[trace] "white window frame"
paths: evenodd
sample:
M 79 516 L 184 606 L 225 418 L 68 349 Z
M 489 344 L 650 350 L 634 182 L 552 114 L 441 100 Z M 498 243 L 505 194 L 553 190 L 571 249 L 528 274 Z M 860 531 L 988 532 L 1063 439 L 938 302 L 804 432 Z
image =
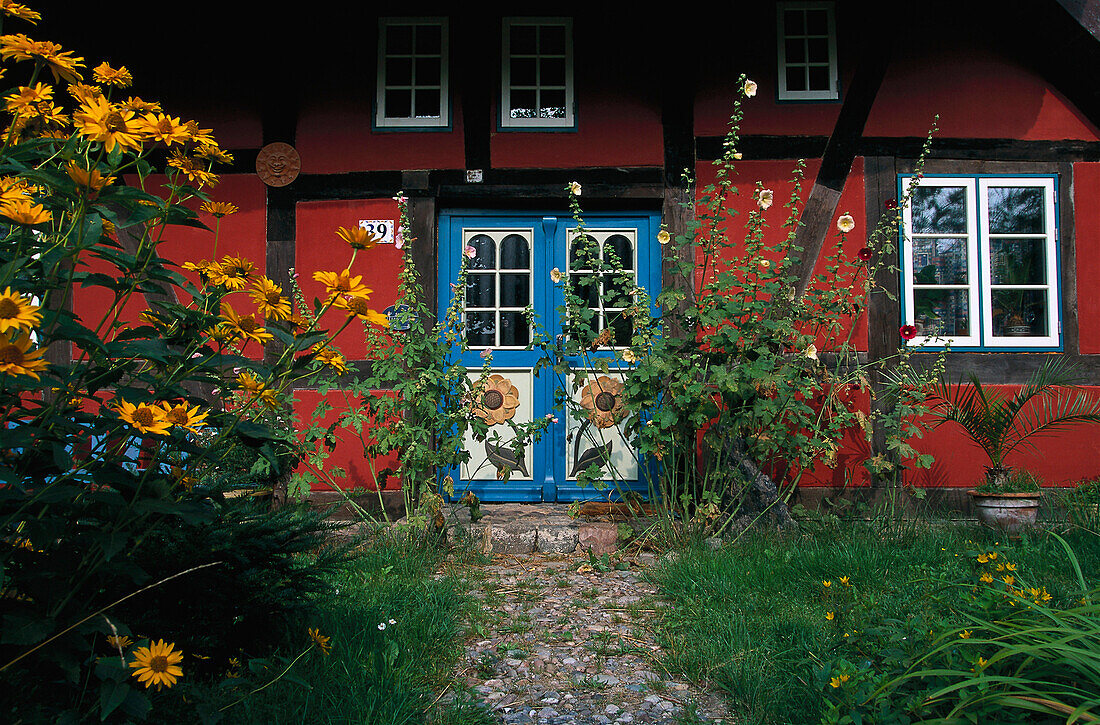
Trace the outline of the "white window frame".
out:
M 778 101 L 826 101 L 839 99 L 839 80 L 835 18 L 835 3 L 830 1 L 814 0 L 800 0 L 777 3 L 777 24 L 778 68 L 777 79 Z M 830 86 L 828 90 L 787 90 L 787 72 L 786 47 L 787 33 L 785 27 L 785 12 L 790 10 L 825 10 L 827 15 L 829 55 L 828 70 Z M 791 64 L 806 68 L 809 63 L 808 57 L 805 63 Z
M 437 128 L 450 126 L 449 51 L 449 28 L 448 19 L 444 17 L 393 17 L 395 18 L 379 18 L 378 53 L 375 116 L 375 126 L 379 128 Z M 402 25 L 417 26 L 439 26 L 441 38 L 440 49 L 440 112 L 438 116 L 388 117 L 386 113 L 385 98 L 387 88 L 399 87 L 411 89 L 414 95 L 413 111 L 415 112 L 415 95 L 417 88 L 415 73 L 415 46 L 413 56 L 413 76 L 411 86 L 395 86 L 386 82 L 386 60 L 388 56 L 386 45 L 386 32 L 389 27 Z
M 634 287 L 637 288 L 639 257 L 638 233 L 636 228 L 625 227 L 623 228 L 601 228 L 584 230 L 584 234 L 592 238 L 596 245 L 600 262 L 602 265 L 605 243 L 613 236 L 618 235 L 626 237 L 632 246 L 631 269 L 611 273 L 620 273 L 631 276 L 634 280 Z M 600 307 L 591 309 L 599 316 L 601 332 L 608 323 L 609 318 L 613 315 L 630 309 L 630 307 L 608 307 L 604 305 L 606 299 L 603 278 L 608 272 L 597 272 L 591 269 L 572 269 L 569 260 L 572 246 L 582 231 L 574 226 L 566 229 L 566 242 L 565 255 L 567 274 L 595 275 L 601 277 L 599 293 Z M 630 345 L 609 345 L 608 348 L 616 350 L 626 349 Z M 636 295 L 631 295 L 632 305 L 636 300 Z
M 500 103 L 500 128 L 508 129 L 572 128 L 575 124 L 575 94 L 573 56 L 573 27 L 571 18 L 547 18 L 505 17 L 502 23 L 501 88 Z M 514 118 L 509 114 L 512 107 L 510 73 L 512 54 L 510 40 L 512 27 L 523 25 L 539 26 L 554 25 L 564 27 L 565 31 L 565 116 L 561 118 Z M 536 89 L 541 92 L 542 86 L 536 77 Z M 535 58 L 544 57 L 539 53 Z M 538 73 L 539 63 L 535 65 Z
M 525 313 L 528 308 L 534 305 L 536 291 L 534 281 L 535 248 L 534 244 L 535 232 L 533 227 L 469 227 L 462 230 L 461 250 L 465 249 L 472 239 L 482 235 L 487 236 L 493 241 L 495 266 L 492 270 L 484 269 L 468 270 L 468 274 L 485 275 L 494 274 L 494 304 L 490 307 L 471 307 L 466 303 L 465 290 L 461 291 L 463 295 L 462 322 L 466 324 L 468 315 L 472 313 L 492 313 L 494 317 L 494 344 L 489 346 L 466 343 L 469 350 L 491 349 L 506 350 L 526 350 L 528 345 L 504 345 L 500 343 L 502 331 L 501 313 Z M 528 244 L 529 266 L 525 269 L 501 268 L 501 242 L 507 237 L 514 234 L 523 237 Z M 501 274 L 526 274 L 528 303 L 527 307 L 501 306 Z M 529 342 L 533 337 L 534 331 L 529 319 L 524 314 Z
M 1010 348 L 1048 349 L 1061 347 L 1061 337 L 1057 214 L 1055 179 L 1051 176 L 924 176 L 919 182 L 919 186 L 963 187 L 966 191 L 967 215 L 967 285 L 935 285 L 935 289 L 967 289 L 970 335 L 947 337 L 918 335 L 907 343 L 911 346 L 941 346 L 949 344 L 954 348 L 973 348 L 987 350 Z M 1047 262 L 1045 283 L 1040 285 L 1010 285 L 1014 289 L 1046 290 L 1047 336 L 993 336 L 992 292 L 995 288 L 992 277 L 992 240 L 996 238 L 1042 238 Z M 1044 226 L 1043 232 L 1012 234 L 990 234 L 988 192 L 991 187 L 1035 187 L 1044 189 Z M 901 272 L 904 325 L 915 325 L 915 290 L 923 286 L 914 284 L 913 238 L 963 237 L 963 234 L 939 233 L 912 234 L 911 206 L 906 204 L 902 216 Z M 913 180 L 912 175 L 901 175 L 900 187 L 906 189 Z

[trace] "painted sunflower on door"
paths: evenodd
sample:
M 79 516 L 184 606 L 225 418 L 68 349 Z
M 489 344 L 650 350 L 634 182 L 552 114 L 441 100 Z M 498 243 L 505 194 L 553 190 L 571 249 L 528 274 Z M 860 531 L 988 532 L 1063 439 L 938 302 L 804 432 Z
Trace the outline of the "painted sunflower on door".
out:
M 585 436 L 588 428 L 592 426 L 601 431 L 615 426 L 625 417 L 626 411 L 622 396 L 624 385 L 622 381 L 606 375 L 600 375 L 587 384 L 581 392 L 579 404 L 588 413 L 576 435 L 573 454 L 573 463 L 570 476 L 574 477 L 594 464 L 603 469 L 610 463 L 614 445 L 613 438 L 602 442 L 594 440 L 592 434 Z M 596 444 L 581 450 L 582 439 Z
M 509 378 L 499 374 L 493 374 L 478 383 L 474 391 L 474 401 L 473 414 L 478 416 L 491 428 L 513 419 L 520 404 L 520 395 L 518 389 Z M 505 442 L 497 445 L 485 439 L 484 443 L 486 456 L 489 463 L 496 467 L 496 476 L 498 480 L 506 478 L 513 470 L 517 470 L 525 476 L 529 475 L 522 449 L 516 450 Z

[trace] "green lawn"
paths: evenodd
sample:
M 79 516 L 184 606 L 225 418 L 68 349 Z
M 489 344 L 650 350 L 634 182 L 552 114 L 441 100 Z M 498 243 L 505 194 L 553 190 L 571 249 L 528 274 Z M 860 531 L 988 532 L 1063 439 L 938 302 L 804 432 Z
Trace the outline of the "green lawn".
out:
M 724 693 L 748 723 L 820 723 L 828 697 L 838 690 L 827 683 L 841 661 L 855 672 L 900 672 L 929 648 L 935 637 L 964 622 L 958 601 L 979 591 L 977 576 L 987 568 L 999 576 L 1010 574 L 1029 585 L 1044 586 L 1052 596 L 1051 606 L 1074 606 L 1082 595 L 1063 545 L 1043 531 L 1010 542 L 988 530 L 954 525 L 857 523 L 833 525 L 806 524 L 798 534 L 752 533 L 716 551 L 689 549 L 651 572 L 653 579 L 674 604 L 659 623 L 667 666 Z M 1079 529 L 1065 534 L 1091 587 L 1100 579 L 1100 537 Z M 976 558 L 988 550 L 1001 552 L 996 560 L 980 565 Z M 1010 561 L 1016 572 L 996 571 L 994 565 Z

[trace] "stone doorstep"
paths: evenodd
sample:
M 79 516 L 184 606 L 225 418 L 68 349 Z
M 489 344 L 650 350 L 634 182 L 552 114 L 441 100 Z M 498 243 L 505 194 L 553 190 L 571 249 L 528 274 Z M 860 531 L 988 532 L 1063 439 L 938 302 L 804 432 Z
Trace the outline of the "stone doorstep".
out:
M 447 511 L 448 537 L 451 541 L 472 541 L 482 553 L 517 554 L 541 553 L 548 554 L 564 554 L 592 550 L 595 555 L 602 555 L 618 549 L 618 525 L 614 523 L 573 519 L 568 514 L 568 507 L 560 504 L 484 504 L 480 506 L 483 516 L 478 522 L 471 522 L 467 507 L 453 506 Z

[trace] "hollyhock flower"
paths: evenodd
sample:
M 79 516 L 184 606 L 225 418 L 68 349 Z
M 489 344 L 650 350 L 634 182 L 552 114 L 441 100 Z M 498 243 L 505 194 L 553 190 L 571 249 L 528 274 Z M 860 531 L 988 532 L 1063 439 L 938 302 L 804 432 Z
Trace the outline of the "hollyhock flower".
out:
M 913 325 L 904 325 L 899 329 L 900 336 L 905 340 L 911 340 L 917 336 L 918 332 L 917 328 Z
M 845 214 L 837 219 L 837 227 L 840 232 L 845 233 L 851 232 L 855 226 L 855 219 L 849 214 Z
M 582 196 L 582 185 L 578 182 L 574 181 L 569 183 L 568 189 L 569 193 L 574 196 Z
M 743 91 L 746 97 L 753 97 L 756 95 L 758 88 L 758 84 L 751 80 L 746 80 L 744 84 Z
M 857 256 L 860 261 L 865 262 L 869 261 L 873 258 L 873 253 L 871 249 L 867 247 L 863 247 L 858 251 Z
M 772 206 L 774 201 L 774 192 L 770 189 L 761 189 L 757 196 L 757 203 L 761 210 L 766 210 Z

